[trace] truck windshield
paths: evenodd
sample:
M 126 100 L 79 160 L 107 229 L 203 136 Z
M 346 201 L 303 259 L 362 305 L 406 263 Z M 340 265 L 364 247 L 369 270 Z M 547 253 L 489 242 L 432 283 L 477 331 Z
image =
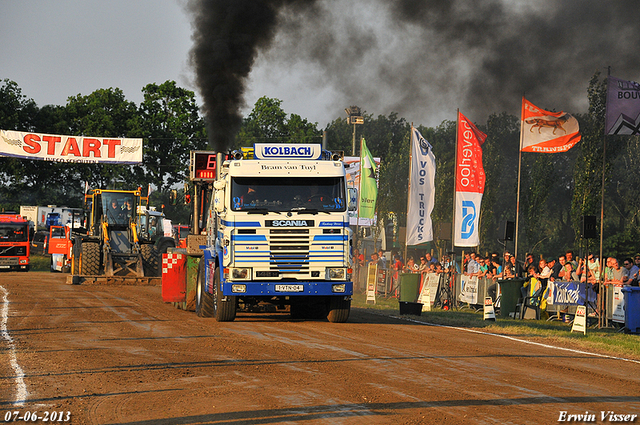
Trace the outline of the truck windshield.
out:
M 342 212 L 346 210 L 345 187 L 344 179 L 340 177 L 236 177 L 232 178 L 231 191 L 231 206 L 233 211 L 301 211 L 330 212 Z
M 27 226 L 24 224 L 0 224 L 0 242 L 28 242 L 28 237 Z

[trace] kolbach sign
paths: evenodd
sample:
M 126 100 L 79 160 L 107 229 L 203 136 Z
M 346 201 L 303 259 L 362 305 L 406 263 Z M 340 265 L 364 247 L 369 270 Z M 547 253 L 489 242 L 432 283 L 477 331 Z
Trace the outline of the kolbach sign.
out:
M 5 156 L 29 159 L 35 159 L 59 162 L 102 163 L 133 164 L 142 162 L 142 139 L 72 136 L 43 134 L 24 132 L 0 130 L 0 156 Z

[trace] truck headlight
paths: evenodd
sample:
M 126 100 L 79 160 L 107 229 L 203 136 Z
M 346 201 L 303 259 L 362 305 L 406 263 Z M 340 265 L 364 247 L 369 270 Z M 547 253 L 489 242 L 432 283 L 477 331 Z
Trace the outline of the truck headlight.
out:
M 28 260 L 26 259 L 20 259 L 19 262 L 21 264 L 27 264 L 28 262 Z
M 332 292 L 337 293 L 344 293 L 346 290 L 346 284 L 333 284 L 332 287 Z
M 234 293 L 246 293 L 246 285 L 244 284 L 234 284 L 231 286 L 233 294 Z
M 234 280 L 250 280 L 251 278 L 251 269 L 249 268 L 231 268 L 230 273 L 231 271 L 231 279 Z
M 333 280 L 345 280 L 346 272 L 345 268 L 327 268 L 326 271 L 326 279 Z

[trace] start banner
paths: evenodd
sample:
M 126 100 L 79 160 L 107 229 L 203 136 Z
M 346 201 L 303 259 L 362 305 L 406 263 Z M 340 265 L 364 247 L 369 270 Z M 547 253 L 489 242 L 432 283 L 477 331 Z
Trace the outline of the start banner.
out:
M 44 134 L 24 132 L 0 130 L 0 156 L 5 156 L 29 159 L 35 159 L 59 162 L 100 163 L 134 164 L 142 162 L 142 139 L 101 137 L 92 137 Z

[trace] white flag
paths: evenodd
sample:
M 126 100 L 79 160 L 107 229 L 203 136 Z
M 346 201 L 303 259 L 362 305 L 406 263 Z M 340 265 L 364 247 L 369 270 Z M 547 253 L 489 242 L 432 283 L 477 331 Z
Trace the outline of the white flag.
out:
M 412 156 L 410 178 L 410 186 L 407 219 L 406 242 L 407 246 L 421 244 L 433 240 L 433 235 L 431 215 L 434 207 L 435 195 L 435 175 L 436 169 L 435 158 L 431 146 L 423 137 L 418 130 L 412 127 L 411 132 L 411 150 Z

